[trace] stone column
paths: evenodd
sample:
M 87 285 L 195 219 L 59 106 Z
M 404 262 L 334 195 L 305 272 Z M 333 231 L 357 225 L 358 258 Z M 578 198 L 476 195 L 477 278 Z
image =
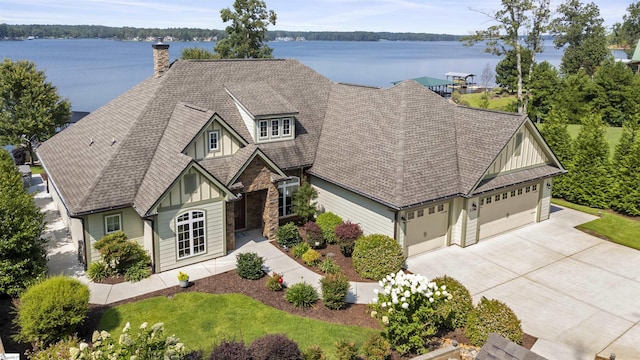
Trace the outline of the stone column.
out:
M 278 190 L 275 184 L 269 183 L 267 190 L 267 195 L 264 208 L 263 217 L 263 235 L 270 240 L 274 240 L 279 226 L 279 195 Z
M 225 213 L 226 219 L 226 251 L 228 252 L 235 249 L 235 206 L 234 202 L 228 202 L 224 205 L 226 205 L 226 209 Z

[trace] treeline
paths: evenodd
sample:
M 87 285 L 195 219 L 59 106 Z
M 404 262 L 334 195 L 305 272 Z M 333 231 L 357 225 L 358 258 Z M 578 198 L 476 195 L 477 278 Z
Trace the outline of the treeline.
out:
M 226 38 L 228 34 L 223 30 L 216 30 L 189 28 L 169 28 L 165 29 L 125 27 L 113 27 L 93 25 L 16 25 L 0 24 L 0 39 L 25 39 L 30 36 L 41 38 L 92 38 L 126 40 L 143 40 L 156 37 L 171 38 L 175 41 L 207 41 Z M 394 41 L 458 41 L 462 36 L 443 34 L 411 33 L 374 32 L 356 31 L 352 32 L 267 31 L 267 40 L 274 40 L 278 38 L 303 38 L 307 40 L 338 41 L 379 41 L 383 40 Z
M 165 29 L 122 27 L 114 27 L 91 25 L 16 25 L 0 24 L 0 39 L 24 39 L 30 36 L 41 38 L 92 38 L 126 40 L 144 40 L 149 38 L 162 37 L 172 37 L 174 41 L 198 41 L 209 40 L 226 36 L 225 32 L 221 30 L 198 29 L 192 28 L 171 28 Z

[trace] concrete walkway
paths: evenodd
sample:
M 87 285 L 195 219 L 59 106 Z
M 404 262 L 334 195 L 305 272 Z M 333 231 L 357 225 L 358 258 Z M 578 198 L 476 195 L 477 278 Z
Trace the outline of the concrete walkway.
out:
M 407 261 L 409 271 L 431 277 L 449 275 L 461 281 L 470 291 L 477 302 L 482 296 L 498 299 L 508 304 L 522 321 L 524 331 L 539 338 L 532 350 L 549 359 L 576 359 L 593 360 L 596 354 L 608 358 L 610 353 L 616 353 L 619 360 L 640 358 L 640 252 L 593 237 L 573 228 L 577 225 L 596 218 L 590 215 L 554 206 L 550 220 L 520 228 L 507 234 L 497 236 L 466 248 L 450 247 L 411 257 Z M 156 274 L 138 283 L 122 283 L 114 285 L 96 284 L 89 281 L 77 262 L 75 247 L 43 187 L 35 175 L 33 192 L 37 192 L 36 201 L 46 214 L 48 223 L 46 235 L 50 240 L 50 273 L 75 276 L 87 283 L 91 291 L 91 303 L 107 304 L 177 285 L 177 270 Z M 263 257 L 268 271 L 282 273 L 286 284 L 290 285 L 304 281 L 319 288 L 320 275 L 306 269 L 295 262 L 256 232 L 238 233 L 238 249 L 224 257 L 181 268 L 193 281 L 235 269 L 235 255 L 240 252 L 255 252 Z M 348 301 L 356 303 L 368 303 L 372 301 L 377 283 L 352 283 Z

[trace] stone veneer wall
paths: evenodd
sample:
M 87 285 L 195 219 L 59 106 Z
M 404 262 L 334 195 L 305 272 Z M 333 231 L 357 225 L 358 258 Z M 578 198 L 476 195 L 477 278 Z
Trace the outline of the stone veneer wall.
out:
M 272 172 L 261 159 L 255 158 L 247 167 L 240 176 L 237 181 L 241 182 L 245 187 L 241 190 L 247 196 L 247 226 L 256 225 L 255 221 L 259 221 L 260 217 L 256 216 L 259 209 L 256 207 L 262 207 L 262 217 L 263 235 L 270 240 L 274 240 L 278 227 L 278 191 L 276 186 L 272 180 Z M 260 197 L 256 199 L 255 194 L 246 194 L 261 190 L 266 190 L 266 197 Z
M 169 70 L 170 65 L 169 48 L 169 44 L 163 44 L 160 43 L 151 45 L 153 49 L 154 65 L 154 77 L 158 78 L 162 76 L 165 72 Z
M 234 212 L 235 208 L 235 202 L 227 202 L 226 205 L 226 214 L 225 212 L 226 222 L 225 226 L 226 232 L 226 251 L 228 252 L 235 249 L 235 216 Z

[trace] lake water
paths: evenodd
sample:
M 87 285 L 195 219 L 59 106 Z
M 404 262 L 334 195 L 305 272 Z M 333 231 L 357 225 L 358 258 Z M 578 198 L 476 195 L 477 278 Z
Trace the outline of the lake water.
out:
M 389 87 L 393 81 L 426 76 L 444 79 L 447 72 L 466 72 L 476 74 L 475 82 L 480 82 L 480 76 L 487 63 L 493 71 L 501 58 L 485 53 L 482 46 L 465 47 L 459 42 L 347 42 L 306 41 L 302 42 L 273 42 L 268 45 L 274 49 L 274 58 L 295 58 L 333 81 L 374 86 Z M 39 69 L 45 71 L 48 80 L 56 86 L 60 94 L 71 101 L 73 110 L 80 111 L 93 111 L 149 76 L 153 74 L 152 42 L 128 42 L 93 39 L 69 40 L 52 40 L 38 39 L 31 41 L 0 41 L 0 58 L 9 58 L 13 60 L 27 59 L 35 62 Z M 170 44 L 170 60 L 178 59 L 183 48 L 198 47 L 212 50 L 215 43 L 175 42 Z M 543 53 L 538 55 L 538 61 L 548 61 L 556 67 L 561 63 L 562 51 L 554 48 L 551 42 L 547 42 Z

